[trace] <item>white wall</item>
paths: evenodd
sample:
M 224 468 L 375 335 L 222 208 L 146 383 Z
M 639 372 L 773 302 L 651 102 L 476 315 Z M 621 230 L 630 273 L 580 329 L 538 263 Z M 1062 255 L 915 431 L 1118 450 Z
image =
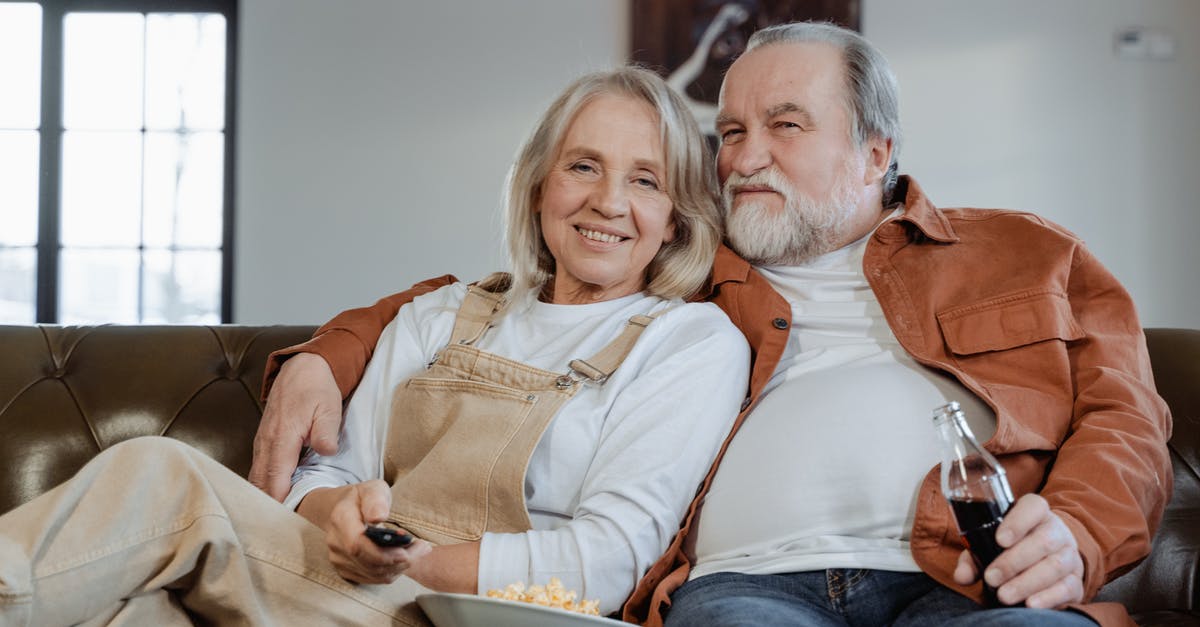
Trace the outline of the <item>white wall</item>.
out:
M 864 0 L 863 33 L 889 57 L 901 85 L 901 113 L 907 139 L 900 156 L 901 170 L 913 174 L 939 206 L 1009 207 L 1034 211 L 1076 232 L 1133 294 L 1143 325 L 1200 327 L 1200 205 L 1195 194 L 1200 172 L 1200 2 L 1187 0 L 1008 0 L 999 3 L 976 0 Z M 1131 25 L 1157 29 L 1174 37 L 1176 48 L 1174 61 L 1119 59 L 1114 52 L 1114 33 Z
M 243 0 L 241 17 L 235 320 L 241 323 L 319 323 L 345 307 L 365 304 L 428 276 L 449 272 L 471 279 L 502 265 L 498 210 L 503 179 L 513 153 L 548 102 L 574 74 L 622 61 L 628 48 L 628 14 L 625 0 L 398 1 Z M 1146 326 L 1200 326 L 1200 209 L 1192 199 L 1200 153 L 1200 7 L 1196 0 L 970 0 L 863 0 L 864 33 L 887 53 L 900 79 L 906 139 L 901 169 L 915 175 L 937 204 L 1011 207 L 1037 211 L 1079 233 L 1133 293 Z M 1113 33 L 1126 26 L 1157 27 L 1175 36 L 1177 50 L 1173 62 L 1130 61 L 1113 55 Z
M 569 80 L 585 70 L 609 67 L 625 59 L 626 3 L 585 0 L 507 0 L 503 2 L 456 0 L 244 0 L 240 7 L 235 319 L 239 323 L 319 323 L 346 307 L 362 305 L 428 277 L 450 272 L 469 280 L 502 267 L 503 255 L 498 211 L 508 164 L 538 116 Z

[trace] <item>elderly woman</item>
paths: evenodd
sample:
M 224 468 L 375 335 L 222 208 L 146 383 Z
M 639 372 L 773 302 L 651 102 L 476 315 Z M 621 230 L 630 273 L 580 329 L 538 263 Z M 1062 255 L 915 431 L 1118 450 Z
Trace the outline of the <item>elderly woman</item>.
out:
M 295 475 L 285 508 L 198 452 L 161 437 L 132 441 L 104 451 L 69 482 L 0 518 L 0 623 L 46 625 L 115 620 L 149 624 L 197 618 L 214 623 L 292 623 L 420 624 L 424 619 L 411 600 L 425 590 L 473 593 L 519 581 L 545 581 L 552 576 L 613 612 L 668 543 L 744 398 L 749 356 L 743 337 L 714 305 L 683 303 L 705 280 L 719 237 L 719 213 L 704 141 L 678 97 L 653 73 L 629 68 L 585 76 L 568 87 L 547 111 L 513 165 L 506 214 L 512 274 L 494 275 L 474 285 L 452 284 L 411 300 L 388 326 L 345 413 L 341 448 L 332 456 L 308 455 Z M 387 520 L 419 538 L 407 547 L 379 547 L 363 533 L 368 524 Z

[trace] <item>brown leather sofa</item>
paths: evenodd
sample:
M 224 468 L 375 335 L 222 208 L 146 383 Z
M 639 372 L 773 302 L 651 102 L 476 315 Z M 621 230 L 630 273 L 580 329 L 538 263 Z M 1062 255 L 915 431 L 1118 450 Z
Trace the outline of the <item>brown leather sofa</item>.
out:
M 314 328 L 305 326 L 100 326 L 96 327 L 0 326 L 0 487 L 0 512 L 5 512 L 66 479 L 100 450 L 125 439 L 150 434 L 171 436 L 190 443 L 244 476 L 249 470 L 252 439 L 261 413 L 259 394 L 264 363 L 270 351 L 308 339 Z M 1172 409 L 1176 426 L 1170 445 L 1175 471 L 1175 491 L 1148 559 L 1104 588 L 1100 598 L 1124 603 L 1143 625 L 1200 625 L 1200 368 L 1200 330 L 1147 329 L 1147 336 L 1158 389 Z

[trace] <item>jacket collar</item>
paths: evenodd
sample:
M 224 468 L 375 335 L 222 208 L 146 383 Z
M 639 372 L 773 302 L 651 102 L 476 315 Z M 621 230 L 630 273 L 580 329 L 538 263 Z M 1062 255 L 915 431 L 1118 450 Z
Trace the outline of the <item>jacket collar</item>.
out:
M 903 197 L 904 209 L 904 214 L 899 220 L 912 224 L 928 238 L 940 242 L 946 243 L 957 242 L 959 238 L 945 215 L 929 200 L 915 180 L 911 176 L 903 175 L 899 177 L 895 193 L 895 197 Z
M 904 198 L 905 213 L 896 221 L 904 221 L 913 225 L 930 239 L 944 243 L 957 242 L 959 238 L 946 217 L 926 196 L 916 181 L 911 176 L 901 175 L 898 181 L 894 195 Z M 699 292 L 693 296 L 694 300 L 710 299 L 720 285 L 728 282 L 745 283 L 753 270 L 752 265 L 741 257 L 724 243 L 717 250 L 709 280 Z
M 720 285 L 730 282 L 739 283 L 745 283 L 753 270 L 752 265 L 723 243 L 719 247 L 716 253 L 711 273 L 709 279 L 703 287 L 692 299 L 697 300 L 706 300 L 712 298 Z

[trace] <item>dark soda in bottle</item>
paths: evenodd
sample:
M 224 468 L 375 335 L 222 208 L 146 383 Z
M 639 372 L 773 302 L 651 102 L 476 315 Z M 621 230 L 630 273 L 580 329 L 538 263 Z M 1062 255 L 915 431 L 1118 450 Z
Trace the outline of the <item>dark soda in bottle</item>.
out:
M 981 574 L 1003 550 L 995 541 L 996 529 L 1014 500 L 1003 468 L 995 458 L 976 441 L 957 402 L 952 402 L 934 410 L 934 423 L 941 440 L 942 459 L 941 468 L 941 488 L 951 507 L 960 532 L 964 538 Z M 985 599 L 988 605 L 999 605 L 995 590 L 984 581 Z

